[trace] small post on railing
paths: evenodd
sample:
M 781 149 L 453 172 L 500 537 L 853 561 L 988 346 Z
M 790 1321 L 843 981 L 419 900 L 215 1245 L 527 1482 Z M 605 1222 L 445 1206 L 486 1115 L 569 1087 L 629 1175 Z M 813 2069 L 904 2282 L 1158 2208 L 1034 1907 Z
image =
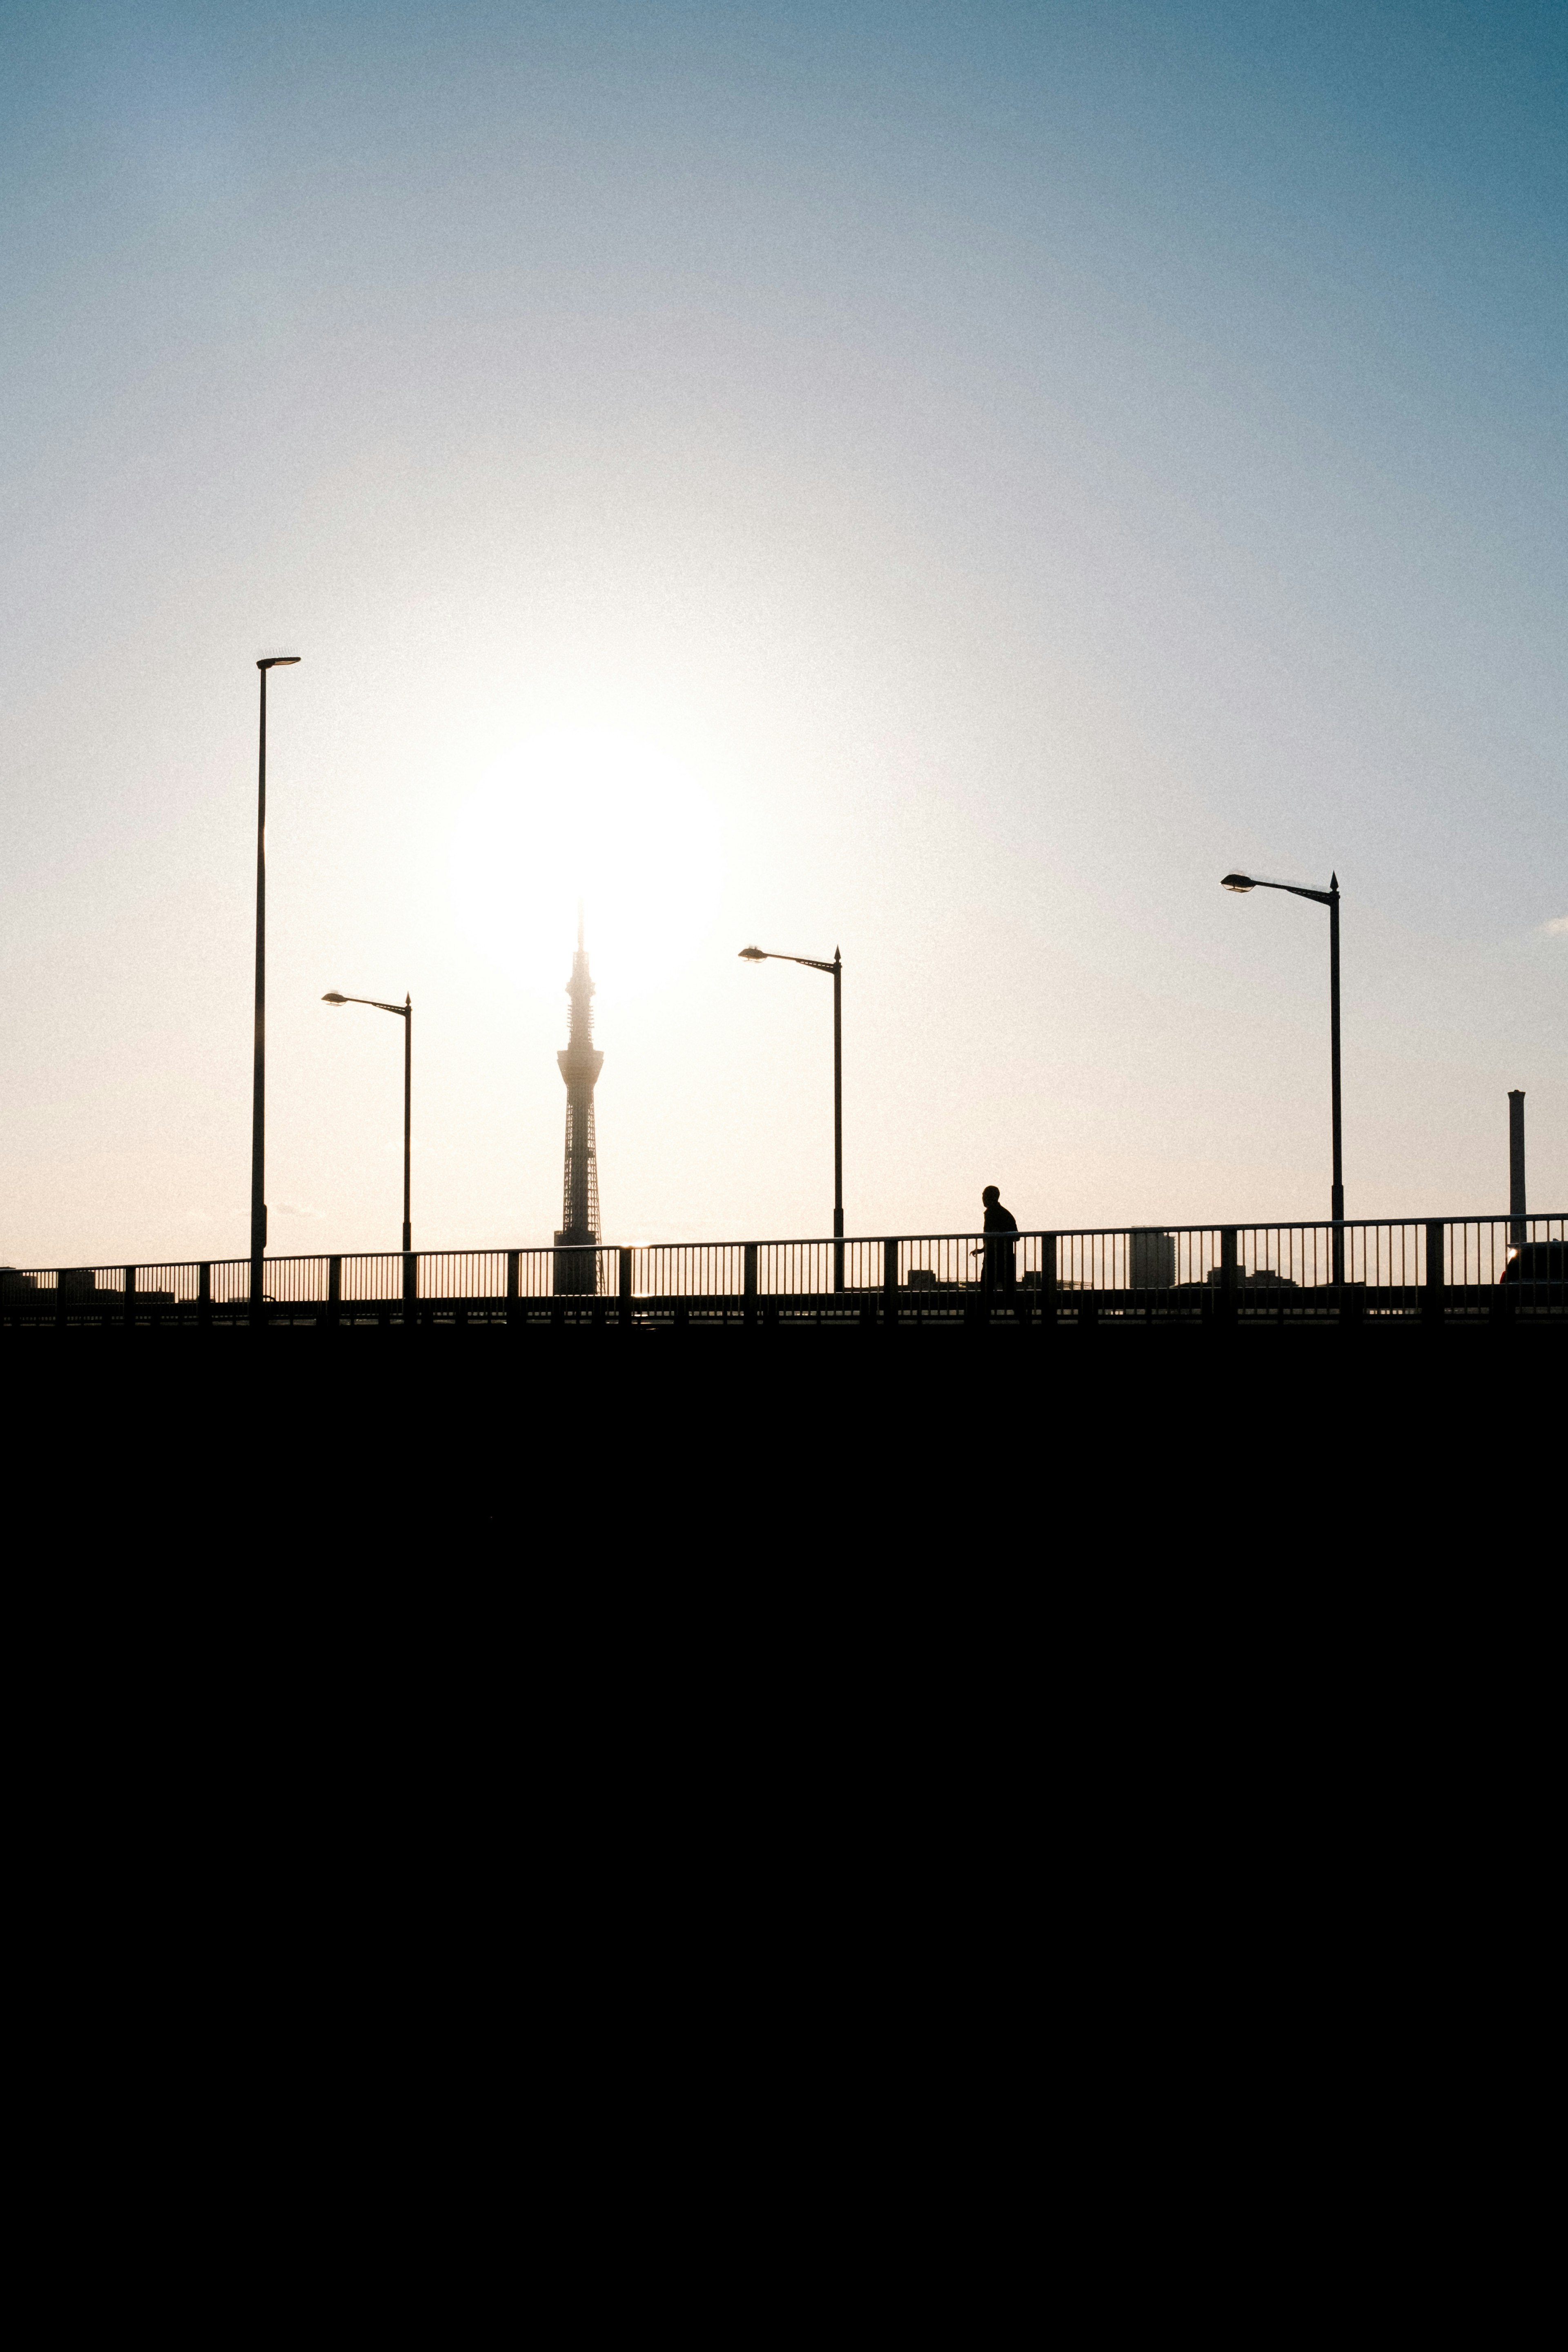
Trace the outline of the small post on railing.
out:
M 507 1326 L 509 1332 L 517 1333 L 523 1328 L 525 1321 L 520 1287 L 520 1250 L 515 1249 L 507 1252 Z
M 1040 1326 L 1042 1332 L 1055 1332 L 1057 1320 L 1057 1236 L 1053 1232 L 1041 1235 L 1040 1249 Z
M 1220 1290 L 1221 1320 L 1228 1325 L 1236 1321 L 1239 1284 L 1238 1244 L 1238 1229 L 1234 1227 L 1221 1228 Z
M 335 1329 L 340 1328 L 340 1320 L 342 1258 L 340 1255 L 330 1255 L 329 1260 L 328 1302 L 327 1327 Z
M 755 1328 L 758 1316 L 758 1245 L 754 1241 L 744 1244 L 743 1302 L 743 1323 L 747 1328 Z
M 211 1262 L 202 1262 L 198 1265 L 197 1311 L 198 1328 L 209 1328 L 211 1321 Z
M 124 1269 L 124 1295 L 123 1323 L 128 1329 L 135 1327 L 136 1266 L 128 1265 Z
M 1429 1221 L 1427 1225 L 1426 1276 L 1422 1302 L 1422 1320 L 1427 1326 L 1440 1324 L 1444 1318 L 1445 1301 L 1445 1226 L 1441 1221 Z
M 618 1288 L 620 1328 L 624 1333 L 632 1328 L 633 1254 L 632 1247 L 624 1246 L 618 1250 Z
M 67 1269 L 61 1267 L 57 1273 L 56 1328 L 65 1328 L 68 1318 L 68 1281 Z
M 410 1251 L 402 1254 L 402 1284 L 403 1326 L 406 1331 L 417 1326 L 417 1256 Z
M 890 1328 L 897 1323 L 899 1313 L 899 1243 L 894 1237 L 883 1241 L 883 1311 L 884 1324 Z

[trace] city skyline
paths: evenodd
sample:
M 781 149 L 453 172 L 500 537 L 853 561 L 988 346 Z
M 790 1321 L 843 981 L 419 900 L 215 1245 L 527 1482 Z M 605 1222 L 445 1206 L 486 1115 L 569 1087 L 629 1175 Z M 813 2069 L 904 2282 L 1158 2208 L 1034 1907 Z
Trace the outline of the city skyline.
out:
M 256 656 L 289 643 L 268 717 L 268 1249 L 361 1249 L 398 1222 L 402 1035 L 321 1010 L 324 988 L 420 1006 L 413 1182 L 423 1245 L 549 1242 L 560 1193 L 559 982 L 586 885 L 615 1161 L 610 1240 L 830 1231 L 832 1113 L 828 992 L 756 987 L 737 952 L 750 939 L 844 960 L 844 1192 L 850 1234 L 967 1230 L 990 1181 L 1028 1226 L 1145 1226 L 1324 1214 L 1329 1172 L 1326 950 L 1318 909 L 1220 892 L 1228 869 L 1343 887 L 1346 1215 L 1506 1209 L 1508 1090 L 1528 1094 L 1531 1202 L 1568 1194 L 1568 794 L 1563 789 L 1564 22 L 1559 11 L 1324 8 L 1309 26 L 1234 7 L 440 9 L 326 5 L 308 25 L 264 0 L 243 27 L 178 4 L 133 26 L 104 6 L 11 10 L 0 101 L 12 462 L 7 476 L 0 1259 L 25 1265 L 243 1255 L 246 1228 Z M 572 784 L 547 835 L 551 777 L 593 773 L 619 815 L 594 834 Z

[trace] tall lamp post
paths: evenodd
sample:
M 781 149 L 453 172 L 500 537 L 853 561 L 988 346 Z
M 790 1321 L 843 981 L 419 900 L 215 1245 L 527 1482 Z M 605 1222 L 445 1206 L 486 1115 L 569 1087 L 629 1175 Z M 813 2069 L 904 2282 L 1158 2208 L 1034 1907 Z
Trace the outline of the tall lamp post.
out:
M 834 1126 L 834 1290 L 841 1293 L 844 1286 L 842 1167 L 841 1076 L 841 956 L 837 947 L 832 962 L 763 950 L 754 945 L 738 951 L 741 958 L 754 962 L 768 960 L 787 961 L 831 974 L 833 981 Z
M 329 991 L 320 1001 L 335 1006 L 350 1003 L 360 1003 L 386 1011 L 402 1019 L 404 1024 L 403 1189 L 402 1251 L 406 1256 L 412 1250 L 411 1194 L 412 1054 L 412 998 L 405 993 L 404 1004 L 387 1003 L 377 1000 L 360 1000 Z
M 1222 878 L 1222 887 L 1239 894 L 1262 887 L 1280 889 L 1327 906 L 1330 912 L 1330 956 L 1333 1176 L 1331 1196 L 1333 1279 L 1336 1287 L 1343 1285 L 1343 1196 L 1342 1148 L 1340 971 L 1340 891 L 1335 872 L 1327 890 L 1257 878 L 1232 872 Z
M 250 1244 L 250 1297 L 253 1318 L 259 1315 L 263 1295 L 263 1262 L 268 1234 L 265 1193 L 266 814 L 267 676 L 272 667 L 297 666 L 300 656 L 275 656 L 257 659 L 260 684 L 253 1094 L 253 1132 Z

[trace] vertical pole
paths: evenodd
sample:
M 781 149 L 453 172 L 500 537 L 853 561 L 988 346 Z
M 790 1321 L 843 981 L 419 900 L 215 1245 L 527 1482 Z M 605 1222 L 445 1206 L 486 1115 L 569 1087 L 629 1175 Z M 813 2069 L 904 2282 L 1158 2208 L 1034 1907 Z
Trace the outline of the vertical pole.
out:
M 412 1252 L 411 1194 L 412 1069 L 412 999 L 405 991 L 404 1022 L 405 1025 L 405 1066 L 403 1138 L 403 1202 L 402 1248 L 405 1254 Z
M 743 1325 L 749 1329 L 756 1327 L 758 1315 L 758 1244 L 747 1241 L 743 1246 Z
M 1510 1241 L 1513 1247 L 1522 1246 L 1527 1238 L 1524 1108 L 1524 1090 L 1509 1090 L 1510 1127 L 1510 1203 L 1511 1218 Z
M 342 1258 L 340 1255 L 335 1254 L 329 1256 L 328 1307 L 327 1323 L 329 1328 L 338 1328 L 340 1323 L 341 1277 Z
M 633 1254 L 631 1247 L 621 1247 L 618 1253 L 618 1286 L 620 1327 L 622 1331 L 631 1331 L 632 1317 Z M 755 1274 L 753 1263 L 752 1286 L 755 1289 Z
M 135 1324 L 136 1268 L 133 1265 L 124 1267 L 124 1303 L 123 1320 L 126 1328 L 133 1328 Z
M 834 1290 L 841 1293 L 844 1286 L 841 1092 L 841 958 L 836 946 L 832 968 L 834 991 L 834 1171 L 835 1191 L 834 1219 Z
M 1239 1282 L 1238 1248 L 1238 1229 L 1234 1227 L 1221 1228 L 1220 1293 L 1220 1320 L 1228 1326 L 1236 1320 Z
M 1340 948 L 1340 896 L 1336 872 L 1331 877 L 1330 899 L 1331 956 L 1331 1040 L 1333 1163 L 1331 1217 L 1333 1221 L 1333 1280 L 1335 1287 L 1343 1286 L 1344 1276 L 1343 1194 L 1342 1148 Z
M 198 1266 L 197 1307 L 197 1321 L 200 1328 L 210 1328 L 211 1317 L 211 1262 L 201 1262 Z
M 1040 1314 L 1042 1332 L 1055 1332 L 1057 1318 L 1057 1236 L 1053 1232 L 1040 1235 Z
M 267 667 L 258 663 L 260 678 L 256 920 L 252 1169 L 250 1238 L 250 1317 L 253 1323 L 261 1320 L 264 1283 L 262 1263 L 267 1243 L 264 1161 L 265 1158 L 266 809 Z
M 899 1244 L 896 1238 L 888 1238 L 883 1242 L 883 1321 L 890 1328 L 897 1322 L 899 1311 Z

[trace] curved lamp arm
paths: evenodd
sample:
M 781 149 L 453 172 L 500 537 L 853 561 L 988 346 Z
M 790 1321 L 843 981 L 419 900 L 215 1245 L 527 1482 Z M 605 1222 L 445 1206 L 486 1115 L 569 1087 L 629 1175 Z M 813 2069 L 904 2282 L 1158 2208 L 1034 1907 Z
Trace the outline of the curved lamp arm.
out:
M 754 961 L 768 960 L 790 961 L 801 965 L 831 973 L 841 967 L 841 959 L 837 951 L 832 961 L 790 955 L 774 951 L 765 951 L 755 946 L 748 946 L 738 952 L 741 959 Z
M 411 999 L 403 1004 L 387 1003 L 378 1000 L 366 1000 L 345 996 L 336 992 L 328 992 L 320 1001 L 335 1005 L 349 1003 L 360 1003 L 384 1010 L 400 1017 L 407 1018 L 413 1010 Z
M 1221 878 L 1221 887 L 1239 894 L 1260 887 L 1276 888 L 1326 905 L 1332 905 L 1340 894 L 1336 873 L 1331 877 L 1331 885 L 1327 891 L 1313 887 L 1292 885 L 1279 881 L 1232 873 Z

